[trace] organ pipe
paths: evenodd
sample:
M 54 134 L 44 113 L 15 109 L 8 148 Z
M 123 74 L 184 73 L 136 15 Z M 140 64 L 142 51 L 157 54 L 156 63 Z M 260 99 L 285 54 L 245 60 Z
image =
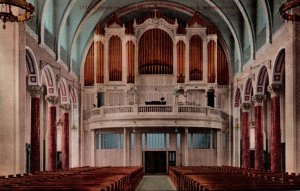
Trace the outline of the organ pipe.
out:
M 218 76 L 217 81 L 219 85 L 228 85 L 229 83 L 229 77 L 228 64 L 226 56 L 224 50 L 221 45 L 221 44 L 218 43 L 217 54 L 217 74 Z
M 133 78 L 135 77 L 134 73 L 135 57 L 135 46 L 133 42 L 132 41 L 128 41 L 130 42 L 127 42 L 126 46 L 127 52 L 127 56 L 128 70 L 127 79 L 127 83 L 134 83 L 135 79 Z
M 138 57 L 139 65 L 139 74 L 173 74 L 173 42 L 171 38 L 165 31 L 158 29 L 152 29 L 145 32 L 142 36 L 139 42 L 139 59 Z
M 96 45 L 97 46 L 96 49 L 97 52 L 95 53 L 98 55 L 96 59 L 96 75 L 97 83 L 104 83 L 104 46 L 102 42 L 97 42 Z
M 89 49 L 85 62 L 84 71 L 84 85 L 86 86 L 90 86 L 94 85 L 94 41 Z
M 208 54 L 208 76 L 207 74 L 208 78 L 208 83 L 215 83 L 215 57 L 216 53 L 215 49 L 216 43 L 212 40 L 208 43 L 207 47 L 208 51 L 207 50 Z
M 179 41 L 176 46 L 177 50 L 177 83 L 184 83 L 185 81 L 185 43 L 183 41 Z
M 112 81 L 122 81 L 122 43 L 120 37 L 116 36 L 112 36 L 110 40 L 109 41 L 109 80 Z
M 189 60 L 190 60 L 189 67 L 190 70 L 189 75 L 190 80 L 202 80 L 203 68 L 203 52 L 202 48 L 203 44 L 201 37 L 197 35 L 195 35 L 191 37 L 190 41 Z

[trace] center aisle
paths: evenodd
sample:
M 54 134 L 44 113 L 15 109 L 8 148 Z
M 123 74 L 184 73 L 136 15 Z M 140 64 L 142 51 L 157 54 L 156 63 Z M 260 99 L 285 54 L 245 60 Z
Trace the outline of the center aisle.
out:
M 161 176 L 144 176 L 137 188 L 136 191 L 171 191 L 176 190 L 172 183 L 169 179 L 168 176 L 164 176 L 160 175 Z

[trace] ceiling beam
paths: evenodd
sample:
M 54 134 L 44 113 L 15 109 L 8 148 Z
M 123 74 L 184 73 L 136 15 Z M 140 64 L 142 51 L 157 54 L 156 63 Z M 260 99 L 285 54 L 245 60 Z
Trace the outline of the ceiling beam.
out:
M 272 43 L 272 18 L 271 9 L 268 1 L 266 0 L 260 0 L 263 7 L 264 12 L 266 21 L 266 43 Z
M 251 56 L 252 54 L 251 59 L 255 59 L 256 43 L 256 39 L 254 29 L 253 23 L 251 22 L 248 14 L 245 8 L 241 2 L 241 0 L 234 0 L 234 1 L 239 9 L 241 13 L 242 14 L 247 27 L 250 38 Z
M 58 29 L 58 36 L 56 40 L 56 42 L 57 48 L 56 46 L 57 53 L 56 51 L 57 57 L 57 61 L 60 62 L 61 62 L 61 48 L 60 44 L 63 31 L 64 27 L 65 29 L 67 19 L 73 7 L 77 0 L 70 0 L 65 10 Z

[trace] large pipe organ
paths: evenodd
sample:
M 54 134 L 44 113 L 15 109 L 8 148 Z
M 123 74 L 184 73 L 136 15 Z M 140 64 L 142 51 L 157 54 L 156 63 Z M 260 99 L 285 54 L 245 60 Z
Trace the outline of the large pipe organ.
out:
M 146 17 L 138 18 L 130 25 L 122 24 L 121 20 L 115 17 L 103 27 L 99 23 L 94 36 L 94 41 L 91 46 L 86 57 L 84 72 L 84 86 L 92 86 L 98 84 L 106 84 L 110 82 L 118 82 L 134 84 L 139 75 L 156 74 L 166 74 L 173 75 L 178 84 L 193 82 L 217 84 L 224 85 L 228 85 L 228 59 L 225 54 L 224 48 L 218 39 L 218 34 L 214 27 L 206 24 L 199 16 L 192 17 L 188 23 L 186 29 L 179 26 L 176 20 L 165 17 L 151 14 Z M 184 33 L 180 32 L 183 28 Z
M 84 143 L 89 148 L 91 140 L 93 146 L 90 152 L 95 160 L 91 165 L 103 166 L 120 164 L 129 165 L 142 165 L 142 153 L 151 150 L 176 151 L 177 165 L 206 165 L 221 164 L 221 131 L 228 128 L 227 112 L 229 100 L 228 89 L 228 59 L 219 34 L 215 28 L 198 15 L 193 15 L 186 24 L 178 23 L 176 19 L 169 18 L 156 11 L 124 23 L 115 14 L 104 24 L 99 24 L 96 28 L 93 41 L 88 49 L 83 68 L 84 72 L 82 101 L 83 111 L 83 126 L 88 131 L 84 131 Z M 204 160 L 189 160 L 196 157 Z M 155 147 L 155 143 L 160 143 L 160 147 Z M 196 144 L 191 144 L 193 139 Z M 129 151 L 129 146 L 134 148 Z

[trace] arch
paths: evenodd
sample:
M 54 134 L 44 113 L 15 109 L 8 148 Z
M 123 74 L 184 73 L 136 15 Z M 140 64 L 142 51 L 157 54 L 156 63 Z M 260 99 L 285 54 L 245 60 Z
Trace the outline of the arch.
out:
M 244 89 L 243 94 L 244 92 L 243 99 L 243 103 L 251 103 L 251 95 L 253 91 L 252 80 L 249 78 L 248 78 L 244 87 Z
M 56 96 L 57 94 L 57 88 L 56 84 L 55 77 L 54 73 L 51 67 L 47 65 L 42 69 L 41 76 L 41 78 L 45 77 L 45 80 L 47 88 L 47 93 L 48 97 L 50 95 Z
M 60 25 L 59 23 L 58 36 L 56 40 L 56 42 L 57 48 L 56 46 L 58 60 L 61 60 L 61 42 L 60 44 L 62 34 L 63 32 L 63 30 L 66 24 L 67 19 L 73 7 L 73 6 L 76 2 L 76 0 L 72 0 L 74 1 L 70 1 L 67 6 L 66 11 L 65 9 Z
M 37 63 L 36 58 L 33 52 L 30 48 L 26 46 L 25 48 L 26 54 L 26 64 L 28 75 L 28 85 L 38 85 L 40 82 L 38 71 Z
M 284 71 L 285 61 L 285 49 L 281 49 L 278 54 L 276 58 L 275 63 L 273 69 L 273 83 L 276 84 L 282 84 L 283 82 Z
M 70 102 L 69 96 L 68 85 L 66 82 L 65 78 L 61 78 L 58 84 L 58 88 L 60 89 L 60 99 L 62 104 L 66 104 Z
M 234 107 L 239 107 L 241 102 L 241 92 L 240 88 L 236 88 L 234 96 Z
M 262 66 L 259 70 L 256 81 L 256 94 L 264 94 L 265 92 L 265 86 L 268 81 L 269 81 L 269 77 L 267 68 L 264 66 Z
M 266 21 L 266 42 L 268 43 L 272 43 L 272 24 L 271 24 L 272 22 L 271 9 L 268 1 L 262 0 L 260 0 L 263 7 L 264 12 Z
M 78 97 L 77 93 L 72 86 L 71 88 L 70 86 L 70 91 L 69 92 L 71 104 L 72 104 L 74 109 L 75 108 L 79 105 L 77 105 L 78 101 Z
M 245 23 L 247 26 L 248 31 L 250 38 L 251 55 L 251 59 L 255 59 L 256 44 L 254 43 L 256 42 L 254 29 L 252 22 L 251 22 L 248 14 L 245 8 L 241 2 L 240 0 L 234 0 L 242 15 L 244 19 Z

